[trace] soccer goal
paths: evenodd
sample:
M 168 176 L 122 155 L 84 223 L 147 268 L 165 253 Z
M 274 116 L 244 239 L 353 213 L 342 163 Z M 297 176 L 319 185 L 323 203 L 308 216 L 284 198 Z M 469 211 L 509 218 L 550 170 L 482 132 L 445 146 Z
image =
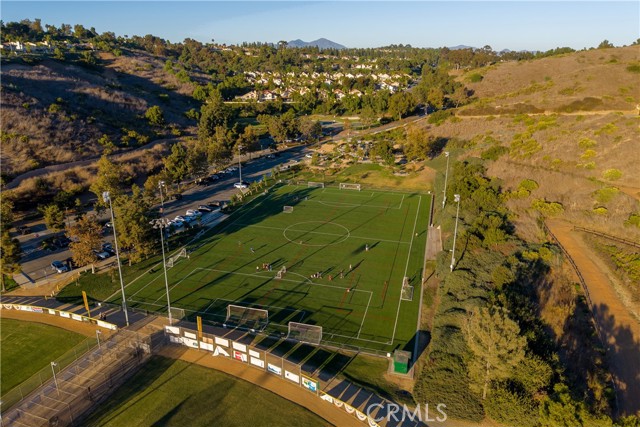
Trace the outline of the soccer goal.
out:
M 322 339 L 322 327 L 320 326 L 301 323 L 293 322 L 288 322 L 288 332 L 287 339 L 297 340 L 298 341 L 312 344 L 319 345 Z
M 275 278 L 278 279 L 282 279 L 282 278 L 286 273 L 287 271 L 286 266 L 282 266 L 282 267 L 276 274 Z
M 401 294 L 401 299 L 403 300 L 412 301 L 413 297 L 413 293 L 414 287 L 409 284 L 409 278 L 404 276 Z
M 176 320 L 180 320 L 185 318 L 186 316 L 185 311 L 183 308 L 171 307 L 171 311 L 172 319 Z
M 174 265 L 180 257 L 189 258 L 186 248 L 182 248 L 177 254 L 175 254 L 168 259 L 166 265 L 170 268 L 174 266 Z
M 245 328 L 253 331 L 257 330 L 261 331 L 268 325 L 268 310 L 229 304 L 227 307 L 227 316 L 224 324 L 226 327 Z
M 293 206 L 284 206 L 283 208 L 283 212 L 286 213 L 292 213 L 293 211 Z
M 311 188 L 325 188 L 325 186 L 323 182 L 313 182 L 309 181 L 308 183 L 308 187 Z
M 360 184 L 348 183 L 340 183 L 339 185 L 339 189 L 344 190 L 342 189 L 353 190 L 361 191 L 361 186 Z

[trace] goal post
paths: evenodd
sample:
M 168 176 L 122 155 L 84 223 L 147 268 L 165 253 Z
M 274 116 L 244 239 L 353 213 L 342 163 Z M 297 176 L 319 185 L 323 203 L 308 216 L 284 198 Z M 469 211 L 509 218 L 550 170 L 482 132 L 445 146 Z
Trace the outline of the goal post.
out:
M 293 206 L 284 206 L 283 208 L 283 212 L 286 213 L 292 213 L 293 211 Z
M 258 330 L 262 331 L 268 325 L 268 310 L 229 304 L 227 307 L 227 314 L 224 325 L 226 327 L 245 328 L 253 331 Z
M 339 185 L 339 189 L 342 190 L 354 190 L 361 191 L 361 184 L 349 183 L 340 183 Z
M 295 322 L 288 322 L 288 330 L 287 339 L 289 339 L 312 344 L 319 345 L 322 339 L 322 326 L 301 323 Z
M 401 293 L 401 300 L 412 301 L 413 299 L 413 293 L 414 287 L 409 284 L 409 278 L 405 276 L 403 280 L 402 288 Z
M 177 261 L 180 257 L 189 258 L 186 247 L 184 247 L 178 252 L 172 256 L 168 259 L 166 264 L 168 268 L 172 268 Z
M 309 181 L 308 184 L 308 188 L 325 188 L 325 184 L 322 182 L 315 182 Z

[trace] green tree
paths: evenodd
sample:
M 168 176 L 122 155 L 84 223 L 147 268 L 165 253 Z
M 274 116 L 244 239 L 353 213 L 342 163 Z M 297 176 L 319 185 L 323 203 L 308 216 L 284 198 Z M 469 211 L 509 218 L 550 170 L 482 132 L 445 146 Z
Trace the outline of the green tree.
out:
M 42 214 L 47 228 L 53 232 L 57 232 L 63 230 L 65 227 L 65 218 L 64 211 L 55 203 L 44 206 L 40 206 L 38 209 Z
M 605 39 L 598 45 L 598 49 L 613 48 L 614 46 L 612 43 Z
M 160 126 L 165 123 L 164 115 L 162 109 L 158 106 L 152 106 L 146 110 L 145 114 L 145 118 L 148 120 L 151 125 Z
M 406 156 L 409 160 L 420 159 L 425 159 L 429 151 L 429 140 L 427 132 L 423 127 L 413 125 L 407 127 L 407 131 L 405 143 L 403 149 Z
M 189 170 L 187 160 L 187 151 L 183 144 L 177 141 L 172 147 L 170 155 L 163 160 L 166 175 L 170 181 L 179 183 L 180 182 L 189 176 Z
M 519 335 L 520 331 L 519 326 L 509 318 L 507 310 L 499 307 L 481 308 L 472 312 L 464 325 L 466 341 L 474 357 L 469 364 L 469 373 L 474 391 L 481 391 L 483 401 L 486 397 L 491 382 L 508 378 L 513 372 L 514 367 L 524 358 L 524 350 L 527 340 Z
M 150 206 L 143 196 L 143 193 L 139 187 L 135 185 L 132 188 L 132 194 L 120 196 L 115 202 L 114 211 L 115 225 L 118 237 L 120 248 L 129 251 L 129 265 L 140 261 L 147 258 L 153 252 L 153 229 L 150 223 L 151 219 L 149 214 Z
M 102 241 L 102 228 L 95 215 L 91 215 L 85 214 L 79 218 L 76 222 L 67 228 L 67 234 L 72 240 L 69 246 L 73 260 L 77 265 L 82 266 L 91 264 L 92 269 L 92 273 L 95 273 L 94 263 L 98 260 L 94 251 L 100 248 Z
M 18 239 L 11 238 L 8 229 L 3 228 L 0 237 L 0 276 L 1 288 L 3 292 L 6 290 L 5 275 L 12 275 L 20 271 L 20 263 L 21 249 Z
M 322 135 L 322 127 L 319 121 L 310 119 L 306 117 L 299 119 L 298 128 L 299 132 L 305 140 L 310 141 L 317 141 Z
M 388 112 L 399 120 L 408 115 L 415 110 L 416 104 L 414 98 L 407 92 L 403 91 L 393 94 L 389 100 Z
M 562 383 L 559 383 L 554 386 L 554 393 L 544 399 L 540 407 L 540 427 L 609 427 L 613 424 L 608 417 L 597 417 L 589 414 L 584 403 L 576 401 L 572 398 L 568 386 Z
M 108 191 L 110 194 L 112 200 L 114 200 L 122 193 L 123 181 L 123 173 L 121 167 L 117 164 L 113 163 L 105 153 L 96 164 L 98 168 L 96 178 L 90 187 L 90 191 L 94 193 L 97 197 L 97 207 L 104 207 L 103 196 L 102 198 L 103 192 Z
M 10 225 L 14 218 L 14 205 L 10 196 L 9 198 L 10 193 L 3 191 L 2 197 L 0 197 L 0 230 L 8 229 Z
M 232 112 L 229 107 L 225 104 L 219 91 L 213 89 L 207 99 L 205 104 L 202 106 L 198 126 L 198 137 L 202 140 L 207 140 L 215 135 L 216 127 L 221 126 L 226 127 L 232 118 Z

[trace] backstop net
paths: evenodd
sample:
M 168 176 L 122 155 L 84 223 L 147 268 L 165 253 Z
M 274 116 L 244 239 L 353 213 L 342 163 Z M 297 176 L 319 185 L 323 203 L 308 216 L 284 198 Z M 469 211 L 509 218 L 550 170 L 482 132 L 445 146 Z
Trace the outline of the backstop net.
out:
M 229 304 L 227 307 L 227 316 L 224 325 L 227 327 L 248 329 L 254 331 L 261 331 L 268 325 L 268 310 Z
M 311 188 L 325 188 L 325 186 L 323 182 L 313 182 L 309 181 L 308 183 L 308 187 Z
M 286 213 L 292 213 L 293 211 L 293 206 L 284 206 L 283 208 L 283 212 Z
M 351 190 L 355 190 L 359 191 L 361 190 L 361 186 L 360 184 L 348 183 L 340 183 L 339 185 L 339 189 L 344 190 L 342 189 Z
M 298 341 L 312 344 L 319 345 L 322 339 L 322 327 L 320 326 L 301 323 L 293 322 L 288 322 L 288 332 L 287 339 L 290 339 Z

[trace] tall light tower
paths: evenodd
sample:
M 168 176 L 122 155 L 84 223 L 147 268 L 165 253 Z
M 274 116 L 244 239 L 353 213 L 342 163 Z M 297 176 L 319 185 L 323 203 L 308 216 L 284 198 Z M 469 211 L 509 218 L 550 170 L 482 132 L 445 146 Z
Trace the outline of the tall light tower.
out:
M 450 270 L 453 271 L 455 262 L 455 247 L 457 235 L 458 220 L 459 216 L 460 200 L 460 195 L 455 193 L 454 197 L 454 201 L 457 202 L 457 206 L 456 219 L 454 231 L 454 239 L 451 259 Z
M 444 209 L 446 202 L 447 197 L 446 194 L 448 176 L 449 160 L 449 154 L 451 154 L 447 151 L 448 152 L 444 152 L 446 159 L 447 157 L 445 176 L 445 180 L 443 193 L 443 197 L 442 208 Z
M 241 152 L 242 146 L 240 145 L 238 145 L 238 152 L 239 170 L 239 182 L 242 183 L 242 174 L 241 157 Z
M 114 235 L 114 242 L 118 267 L 120 283 L 121 287 L 122 299 L 122 305 L 125 316 L 126 325 L 129 326 L 129 322 L 127 309 L 126 302 L 125 292 L 122 274 L 121 269 L 121 264 L 119 254 L 119 249 L 117 239 L 116 227 L 110 194 L 107 190 L 102 194 L 104 202 L 109 204 L 110 211 L 111 217 L 111 222 Z
M 164 184 L 164 180 L 159 182 L 159 187 L 161 199 L 161 218 L 150 222 L 153 224 L 154 228 L 158 228 L 160 230 L 162 253 L 163 266 L 165 283 L 169 324 L 172 325 L 172 318 L 168 280 L 166 265 L 165 251 L 164 246 L 164 231 L 167 226 L 167 224 L 164 218 L 164 205 L 162 192 L 162 188 Z

